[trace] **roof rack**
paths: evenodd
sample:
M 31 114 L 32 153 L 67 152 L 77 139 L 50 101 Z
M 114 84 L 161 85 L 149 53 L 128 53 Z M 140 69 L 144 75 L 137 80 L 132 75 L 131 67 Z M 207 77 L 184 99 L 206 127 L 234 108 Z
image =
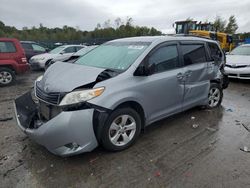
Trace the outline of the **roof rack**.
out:
M 205 39 L 209 39 L 212 40 L 210 37 L 200 36 L 192 34 L 175 34 L 170 36 L 176 36 L 176 37 L 180 36 L 185 37 L 196 37 Z

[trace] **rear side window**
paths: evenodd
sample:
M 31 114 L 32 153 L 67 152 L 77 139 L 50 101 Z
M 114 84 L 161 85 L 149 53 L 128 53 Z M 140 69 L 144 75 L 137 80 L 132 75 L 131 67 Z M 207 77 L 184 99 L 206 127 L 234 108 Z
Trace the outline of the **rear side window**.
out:
M 32 50 L 32 48 L 31 44 L 27 43 L 21 43 L 22 47 L 25 49 Z
M 177 67 L 178 65 L 178 53 L 177 46 L 175 45 L 171 45 L 169 46 L 165 46 L 158 49 L 150 56 L 148 61 L 149 65 L 154 64 L 155 64 L 155 68 L 156 66 L 155 72 L 162 72 L 164 71 L 173 69 Z
M 76 52 L 76 51 L 75 47 L 66 47 L 68 48 L 64 49 L 64 52 L 67 53 L 72 53 Z
M 1 41 L 3 42 L 0 41 L 0 54 L 1 52 L 4 53 L 11 53 L 16 52 L 16 50 L 15 46 L 13 42 L 5 42 Z
M 222 58 L 222 53 L 217 44 L 213 43 L 208 43 L 208 46 L 210 50 L 212 60 L 221 60 Z
M 181 47 L 183 55 L 184 63 L 185 66 L 194 64 L 199 63 L 206 62 L 206 53 L 205 48 L 203 44 L 182 44 Z
M 42 47 L 36 44 L 32 44 L 32 47 L 34 51 L 45 52 L 46 51 L 45 48 Z
M 76 52 L 83 48 L 84 47 L 78 46 L 76 48 Z

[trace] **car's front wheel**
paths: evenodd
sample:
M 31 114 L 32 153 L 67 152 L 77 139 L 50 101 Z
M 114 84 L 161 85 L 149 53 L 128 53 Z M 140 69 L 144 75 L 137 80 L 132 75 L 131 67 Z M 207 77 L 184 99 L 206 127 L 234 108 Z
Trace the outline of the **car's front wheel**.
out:
M 127 148 L 133 144 L 139 135 L 141 130 L 141 119 L 139 115 L 136 111 L 131 108 L 119 108 L 121 109 L 117 109 L 111 113 L 106 122 L 103 128 L 103 130 L 101 136 L 101 143 L 104 148 L 111 151 L 118 151 L 123 150 Z
M 220 85 L 220 84 L 215 83 L 211 83 L 208 96 L 208 102 L 207 107 L 210 108 L 215 108 L 219 106 L 220 106 L 223 98 L 223 91 Z

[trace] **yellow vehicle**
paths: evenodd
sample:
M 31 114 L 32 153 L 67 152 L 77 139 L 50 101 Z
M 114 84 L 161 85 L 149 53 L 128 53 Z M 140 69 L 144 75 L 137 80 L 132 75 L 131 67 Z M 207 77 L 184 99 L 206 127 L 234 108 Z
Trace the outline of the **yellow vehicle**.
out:
M 232 35 L 220 32 L 216 32 L 214 27 L 213 24 L 209 23 L 200 23 L 202 22 L 197 23 L 197 21 L 176 21 L 175 24 L 176 34 L 186 34 L 198 36 L 207 38 L 219 41 L 221 48 L 226 51 L 231 51 L 232 47 L 233 49 L 233 44 Z

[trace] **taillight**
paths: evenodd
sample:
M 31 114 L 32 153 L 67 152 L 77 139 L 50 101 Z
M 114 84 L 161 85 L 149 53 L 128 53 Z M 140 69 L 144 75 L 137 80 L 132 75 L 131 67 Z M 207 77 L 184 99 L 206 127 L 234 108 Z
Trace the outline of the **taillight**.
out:
M 21 58 L 21 62 L 23 63 L 27 63 L 27 58 Z

